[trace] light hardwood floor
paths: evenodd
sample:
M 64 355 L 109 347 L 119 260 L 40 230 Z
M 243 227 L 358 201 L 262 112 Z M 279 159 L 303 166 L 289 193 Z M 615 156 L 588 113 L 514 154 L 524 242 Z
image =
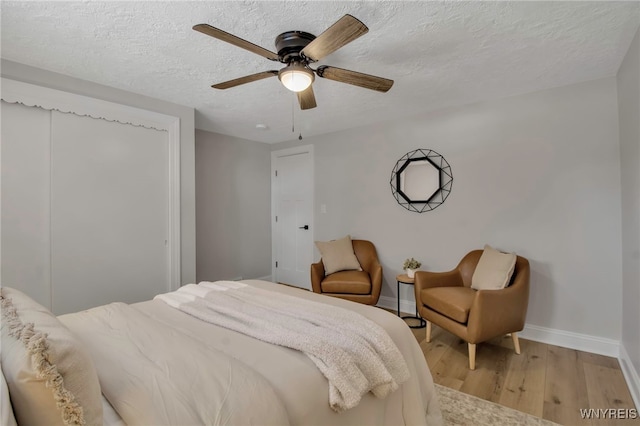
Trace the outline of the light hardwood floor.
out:
M 431 343 L 425 341 L 425 328 L 412 330 L 422 349 L 436 383 L 564 425 L 587 425 L 591 426 L 612 425 L 640 425 L 640 419 L 582 420 L 579 409 L 635 408 L 617 359 L 526 340 L 520 338 L 521 356 L 514 353 L 512 339 L 507 336 L 477 345 L 476 371 L 468 370 L 468 350 L 465 342 L 433 324 Z

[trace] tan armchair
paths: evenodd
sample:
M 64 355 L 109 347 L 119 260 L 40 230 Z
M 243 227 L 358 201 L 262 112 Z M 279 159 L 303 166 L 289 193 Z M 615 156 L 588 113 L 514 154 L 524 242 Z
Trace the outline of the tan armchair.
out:
M 379 262 L 375 247 L 371 242 L 364 240 L 352 240 L 353 250 L 363 270 L 359 271 L 355 270 L 341 271 L 325 276 L 325 269 L 322 260 L 311 265 L 311 278 L 312 288 L 314 292 L 370 305 L 376 305 L 380 296 L 382 281 L 382 267 Z
M 419 314 L 427 321 L 426 340 L 430 343 L 432 322 L 466 341 L 468 345 L 470 370 L 475 370 L 476 344 L 502 335 L 511 334 L 516 353 L 521 354 L 517 333 L 524 328 L 529 296 L 530 266 L 527 259 L 517 256 L 514 270 L 509 286 L 500 290 L 475 290 L 471 288 L 472 277 L 482 254 L 483 250 L 474 250 L 467 254 L 453 271 L 439 273 L 418 271 L 415 276 L 415 296 Z

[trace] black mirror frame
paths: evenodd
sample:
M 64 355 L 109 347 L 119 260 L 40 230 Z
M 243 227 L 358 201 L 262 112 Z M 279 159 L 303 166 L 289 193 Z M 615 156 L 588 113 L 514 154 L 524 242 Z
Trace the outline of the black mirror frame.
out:
M 453 179 L 451 167 L 444 157 L 433 150 L 427 149 L 417 149 L 406 154 L 397 161 L 391 175 L 390 185 L 392 193 L 399 205 L 410 211 L 421 213 L 432 210 L 443 204 L 451 192 Z M 439 189 L 434 192 L 427 200 L 412 200 L 402 191 L 400 182 L 402 173 L 412 162 L 425 160 L 432 164 L 439 172 Z

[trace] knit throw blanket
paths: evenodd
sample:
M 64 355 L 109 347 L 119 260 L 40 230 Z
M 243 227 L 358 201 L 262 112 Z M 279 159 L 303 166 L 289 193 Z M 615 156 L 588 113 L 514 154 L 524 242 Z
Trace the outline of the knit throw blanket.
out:
M 270 291 L 233 281 L 218 281 L 186 285 L 176 291 L 156 296 L 156 299 L 204 321 L 242 333 L 266 342 L 298 350 L 306 354 L 315 364 L 329 382 L 329 403 L 332 409 L 338 412 L 355 407 L 367 392 L 372 392 L 377 398 L 384 398 L 410 377 L 405 361 L 396 345 L 382 327 L 361 315 L 343 308 Z

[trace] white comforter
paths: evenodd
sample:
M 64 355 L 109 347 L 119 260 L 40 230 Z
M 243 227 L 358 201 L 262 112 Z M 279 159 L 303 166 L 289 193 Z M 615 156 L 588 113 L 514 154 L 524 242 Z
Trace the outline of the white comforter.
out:
M 127 310 L 121 305 L 112 305 L 58 317 L 86 343 L 94 357 L 104 395 L 127 424 L 224 424 L 365 425 L 443 424 L 432 379 L 423 355 L 411 331 L 400 318 L 383 310 L 263 281 L 247 280 L 247 284 L 272 291 L 275 298 L 282 293 L 352 310 L 375 322 L 387 331 L 407 362 L 410 378 L 383 400 L 370 393 L 365 395 L 358 406 L 338 414 L 329 407 L 328 381 L 310 359 L 299 351 L 269 344 L 234 331 L 207 323 L 170 307 L 158 300 L 131 305 Z M 134 311 L 133 317 L 118 319 L 116 311 Z
M 286 295 L 274 296 L 272 292 L 230 280 L 187 285 L 174 292 L 159 295 L 154 298 L 163 301 L 169 305 L 204 321 L 230 329 L 261 340 L 301 351 L 309 357 L 328 380 L 330 406 L 338 412 L 356 407 L 365 393 L 372 392 L 377 398 L 384 398 L 408 379 L 409 373 L 404 359 L 386 331 L 375 323 L 351 310 Z
M 257 372 L 231 357 L 207 346 L 171 328 L 158 327 L 158 323 L 136 309 L 122 303 L 114 303 L 75 314 L 72 322 L 65 316 L 65 322 L 88 346 L 96 365 L 103 394 L 125 422 L 131 425 L 246 425 L 259 424 L 288 425 L 286 409 L 268 382 Z

